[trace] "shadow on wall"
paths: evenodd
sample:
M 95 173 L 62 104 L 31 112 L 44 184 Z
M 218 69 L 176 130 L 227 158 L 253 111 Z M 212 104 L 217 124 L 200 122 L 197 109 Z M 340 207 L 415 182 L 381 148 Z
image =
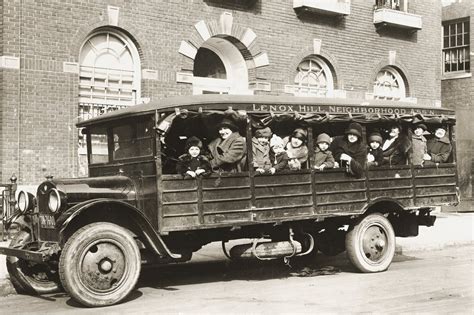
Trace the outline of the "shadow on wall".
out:
M 219 0 L 203 0 L 208 6 L 217 7 L 222 9 L 243 11 L 256 14 L 261 14 L 261 0 L 229 0 L 225 1 Z
M 418 39 L 417 35 L 419 31 L 415 31 L 399 28 L 388 26 L 376 26 L 374 25 L 376 31 L 379 35 L 381 37 L 388 37 L 400 40 L 408 41 L 413 43 L 417 43 Z

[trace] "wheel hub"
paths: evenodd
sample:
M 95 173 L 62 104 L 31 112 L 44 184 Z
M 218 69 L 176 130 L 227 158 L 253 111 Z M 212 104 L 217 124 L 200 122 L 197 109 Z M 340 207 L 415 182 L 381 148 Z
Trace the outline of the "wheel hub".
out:
M 363 242 L 363 251 L 366 258 L 373 262 L 376 262 L 382 259 L 387 249 L 386 245 L 387 243 L 387 236 L 385 232 L 381 227 L 377 226 L 370 226 L 366 231 L 364 235 Z
M 112 241 L 102 241 L 88 247 L 83 256 L 81 268 L 81 278 L 84 284 L 91 290 L 99 292 L 105 292 L 115 288 L 126 275 L 127 271 L 126 266 L 126 259 L 123 248 L 118 244 Z

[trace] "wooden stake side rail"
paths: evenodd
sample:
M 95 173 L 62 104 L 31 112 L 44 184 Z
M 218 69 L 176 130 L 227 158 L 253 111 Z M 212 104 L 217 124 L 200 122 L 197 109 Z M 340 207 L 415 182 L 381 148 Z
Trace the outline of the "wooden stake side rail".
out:
M 303 170 L 295 172 L 284 172 L 271 175 L 256 175 L 246 172 L 235 174 L 213 174 L 209 177 L 196 179 L 185 179 L 177 175 L 162 175 L 160 180 L 162 215 L 160 219 L 163 232 L 192 230 L 250 225 L 255 224 L 317 219 L 335 216 L 360 214 L 369 202 L 373 203 L 379 200 L 394 200 L 407 208 L 432 206 L 455 203 L 457 198 L 456 193 L 456 164 L 439 167 L 388 167 L 372 168 L 367 171 L 368 178 L 353 178 L 340 169 L 320 171 Z

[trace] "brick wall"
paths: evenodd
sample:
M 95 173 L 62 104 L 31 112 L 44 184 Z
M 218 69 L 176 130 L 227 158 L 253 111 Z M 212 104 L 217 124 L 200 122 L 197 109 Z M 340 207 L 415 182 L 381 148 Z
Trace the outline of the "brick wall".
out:
M 352 96 L 362 96 L 371 89 L 377 71 L 388 63 L 389 51 L 396 51 L 396 66 L 404 71 L 409 83 L 410 96 L 417 97 L 420 105 L 431 105 L 440 98 L 440 34 L 441 6 L 438 0 L 410 0 L 410 12 L 423 15 L 423 29 L 417 32 L 410 32 L 393 29 L 376 29 L 373 23 L 373 1 L 352 0 L 351 14 L 344 18 L 330 18 L 315 14 L 296 14 L 289 0 L 258 1 L 249 6 L 242 0 L 214 0 L 144 1 L 114 0 L 106 1 L 92 0 L 87 2 L 35 1 L 7 1 L 3 3 L 4 55 L 20 57 L 21 69 L 2 69 L 3 77 L 0 85 L 3 90 L 0 106 L 3 138 L 0 147 L 2 162 L 1 181 L 6 182 L 13 172 L 17 174 L 20 183 L 38 183 L 46 173 L 58 176 L 75 176 L 77 169 L 77 133 L 75 129 L 78 101 L 78 75 L 62 72 L 63 62 L 78 62 L 80 48 L 86 36 L 96 28 L 108 25 L 107 5 L 120 7 L 118 27 L 129 34 L 137 44 L 141 55 L 142 68 L 156 70 L 159 80 L 142 80 L 142 97 L 156 98 L 182 94 L 190 94 L 192 90 L 190 84 L 176 83 L 176 72 L 189 69 L 190 60 L 177 52 L 182 40 L 190 40 L 196 31 L 193 25 L 202 20 L 207 22 L 218 21 L 223 11 L 232 13 L 234 25 L 252 29 L 257 37 L 251 49 L 268 54 L 270 65 L 255 69 L 255 77 L 272 83 L 272 94 L 281 94 L 285 84 L 291 84 L 299 61 L 313 51 L 313 39 L 322 39 L 322 53 L 335 63 L 337 87 L 348 90 Z
M 459 179 L 459 183 L 462 201 L 460 206 L 452 210 L 464 210 L 471 211 L 474 205 L 473 200 L 473 188 L 472 181 L 474 177 L 473 173 L 474 155 L 474 128 L 472 128 L 472 121 L 474 121 L 474 105 L 473 101 L 474 93 L 474 80 L 471 76 L 457 79 L 443 79 L 441 82 L 441 94 L 443 106 L 449 108 L 456 109 L 457 121 L 456 131 L 457 145 L 457 158 Z M 442 17 L 443 21 L 447 21 L 474 16 L 474 2 L 470 1 L 458 1 L 442 9 Z M 474 22 L 471 17 L 470 24 L 470 41 L 472 45 L 474 38 L 473 27 L 472 23 Z M 471 55 L 471 74 L 473 68 Z

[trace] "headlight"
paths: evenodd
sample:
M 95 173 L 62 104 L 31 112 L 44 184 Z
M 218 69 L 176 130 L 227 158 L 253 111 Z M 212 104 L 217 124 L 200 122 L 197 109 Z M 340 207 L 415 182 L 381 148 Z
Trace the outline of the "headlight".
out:
M 35 199 L 33 195 L 32 194 L 22 190 L 18 192 L 17 202 L 18 208 L 22 214 L 30 210 L 32 210 L 35 206 Z
M 57 189 L 53 188 L 50 192 L 49 194 L 48 201 L 48 207 L 51 212 L 56 213 L 61 207 L 61 199 L 59 191 Z

